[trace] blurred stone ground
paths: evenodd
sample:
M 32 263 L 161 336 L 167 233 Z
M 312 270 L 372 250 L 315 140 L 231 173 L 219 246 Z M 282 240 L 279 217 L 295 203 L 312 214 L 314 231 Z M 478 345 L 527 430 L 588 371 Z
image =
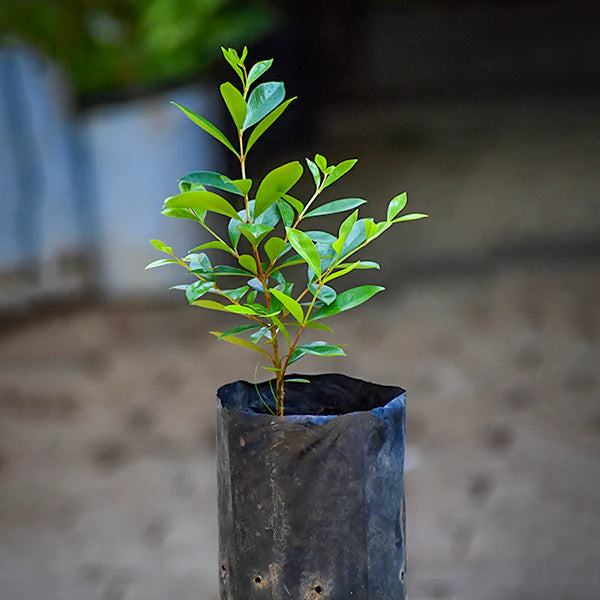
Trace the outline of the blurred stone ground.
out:
M 356 153 L 361 157 L 357 195 L 374 198 L 374 209 L 384 211 L 384 203 L 398 188 L 410 190 L 410 209 L 432 213 L 429 222 L 409 225 L 378 246 L 371 256 L 385 255 L 381 277 L 391 289 L 360 310 L 337 317 L 335 340 L 349 343 L 349 358 L 300 362 L 304 372 L 337 371 L 409 389 L 408 517 L 409 581 L 412 600 L 596 600 L 600 595 L 600 373 L 600 266 L 596 254 L 600 145 L 597 102 L 574 98 L 566 100 L 493 101 L 486 105 L 442 104 L 375 112 L 361 130 L 349 126 L 347 113 L 334 113 L 324 127 L 324 144 L 316 148 L 338 161 Z M 214 600 L 216 596 L 216 531 L 214 466 L 214 390 L 223 383 L 238 378 L 253 379 L 256 366 L 251 357 L 211 338 L 205 331 L 220 324 L 183 305 L 94 306 L 70 312 L 48 312 L 17 325 L 0 338 L 0 599 L 5 600 Z M 362 272 L 362 282 L 374 281 L 373 272 Z
M 406 291 L 379 297 L 370 308 L 338 318 L 335 339 L 350 344 L 348 359 L 304 362 L 304 372 L 338 370 L 373 381 L 402 384 L 409 390 L 408 531 L 411 598 L 493 600 L 509 597 L 527 600 L 565 599 L 594 600 L 600 590 L 600 478 L 600 418 L 598 358 L 600 349 L 599 267 L 556 269 L 505 270 L 483 278 L 422 282 Z M 191 308 L 92 308 L 27 324 L 3 338 L 0 347 L 0 533 L 0 580 L 3 600 L 161 599 L 212 600 L 216 597 L 216 525 L 213 438 L 213 393 L 218 386 L 236 377 L 252 378 L 255 366 L 250 357 L 208 337 L 206 314 Z

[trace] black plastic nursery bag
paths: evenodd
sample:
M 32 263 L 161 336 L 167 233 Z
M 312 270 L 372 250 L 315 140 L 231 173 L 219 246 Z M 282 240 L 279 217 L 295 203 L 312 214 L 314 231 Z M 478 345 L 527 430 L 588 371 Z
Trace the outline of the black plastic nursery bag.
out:
M 241 380 L 218 389 L 217 427 L 221 600 L 283 599 L 378 600 L 405 600 L 405 555 L 403 470 L 405 435 L 405 391 L 398 387 L 378 385 L 336 374 L 308 376 L 292 375 L 288 378 L 307 378 L 311 383 L 286 383 L 286 417 L 275 417 L 264 404 L 274 405 L 269 382 L 256 385 Z

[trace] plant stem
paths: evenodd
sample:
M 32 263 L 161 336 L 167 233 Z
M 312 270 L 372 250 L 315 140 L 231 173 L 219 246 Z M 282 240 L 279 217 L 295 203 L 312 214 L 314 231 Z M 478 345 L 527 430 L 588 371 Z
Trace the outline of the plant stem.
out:
M 276 415 L 283 417 L 284 415 L 284 396 L 285 392 L 284 383 L 284 371 L 277 371 L 276 382 Z
M 270 323 L 269 330 L 271 334 L 272 357 L 272 363 L 276 371 L 276 416 L 284 416 L 284 379 L 285 369 L 282 369 L 282 361 L 279 353 L 278 334 L 278 329 L 275 324 Z M 269 271 L 272 265 L 270 264 L 267 273 L 263 270 L 257 245 L 252 247 L 257 268 L 257 277 L 262 285 L 265 296 L 266 309 L 270 309 L 271 299 L 267 283 L 268 279 Z M 243 131 L 239 128 L 238 135 L 240 152 L 239 156 L 241 175 L 241 179 L 246 179 L 246 157 L 244 148 Z M 244 194 L 244 201 L 247 224 L 252 221 L 249 208 L 249 194 Z M 244 85 L 244 98 L 248 91 L 248 86 Z M 245 80 L 247 76 L 244 68 Z

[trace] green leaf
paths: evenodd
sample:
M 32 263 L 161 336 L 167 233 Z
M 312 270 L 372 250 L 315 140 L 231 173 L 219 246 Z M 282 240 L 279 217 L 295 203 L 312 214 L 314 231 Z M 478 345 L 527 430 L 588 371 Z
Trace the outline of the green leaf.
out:
M 349 216 L 344 220 L 340 226 L 337 241 L 332 244 L 333 250 L 339 255 L 349 235 L 357 220 L 358 216 L 358 209 Z
M 233 49 L 228 50 L 223 47 L 221 47 L 222 52 L 224 57 L 236 73 L 237 73 L 241 80 L 242 84 L 244 84 L 244 77 L 243 72 L 239 65 L 240 61 L 237 55 L 237 52 Z
M 314 161 L 320 170 L 321 170 L 324 174 L 327 169 L 327 161 L 324 156 L 320 155 L 321 154 L 317 154 L 315 155 L 315 159 Z
M 239 302 L 248 291 L 250 289 L 248 285 L 234 289 L 226 290 L 222 290 L 218 293 L 225 296 L 231 300 L 237 302 Z
M 247 299 L 248 302 L 251 303 L 255 301 L 257 295 L 257 291 L 255 289 L 248 294 Z
M 245 269 L 256 275 L 258 271 L 255 259 L 251 255 L 243 254 L 238 259 L 239 264 Z
M 230 335 L 222 338 L 222 333 L 217 331 L 210 331 L 210 333 L 218 338 L 233 344 L 262 353 L 263 354 L 270 357 L 269 353 L 258 345 L 251 342 L 242 338 L 240 338 L 234 335 Z
M 214 283 L 210 281 L 207 282 L 203 281 L 197 281 L 188 286 L 186 290 L 186 296 L 190 304 L 194 302 L 208 292 L 214 287 Z
M 258 314 L 262 316 L 269 317 L 276 315 L 282 310 L 280 309 L 272 309 L 270 313 L 266 307 L 261 304 L 257 303 L 247 303 L 246 306 L 251 308 L 255 310 Z
M 257 324 L 250 325 L 243 325 L 237 326 L 228 330 L 227 330 L 219 335 L 219 339 L 230 336 L 231 335 L 235 335 L 239 333 L 259 328 L 261 326 Z
M 211 262 L 207 255 L 204 252 L 199 254 L 191 254 L 187 256 L 184 260 L 189 261 L 189 265 L 190 271 L 195 273 L 199 271 L 202 271 L 207 273 L 211 273 L 213 269 Z
M 286 327 L 283 324 L 277 317 L 273 316 L 271 318 L 273 322 L 277 326 L 278 330 L 282 333 L 289 347 L 290 344 L 291 346 L 291 340 L 288 332 Z
M 349 310 L 365 302 L 377 293 L 385 289 L 381 286 L 365 285 L 347 290 L 339 294 L 333 303 L 318 310 L 310 319 L 315 320 L 331 316 L 335 314 Z
M 329 233 L 328 232 L 315 230 L 316 231 L 307 231 L 305 232 L 308 236 L 313 242 L 323 244 L 327 244 L 331 245 L 332 243 L 336 241 L 336 237 Z
M 278 224 L 281 219 L 280 213 L 278 208 L 276 204 L 273 204 L 263 212 L 254 219 L 254 222 L 274 228 Z M 253 206 L 256 201 L 251 201 L 250 204 L 252 207 L 251 214 L 253 214 Z
M 308 321 L 305 326 L 312 329 L 323 330 L 328 332 L 332 332 L 332 329 L 323 323 L 322 323 L 315 321 Z
M 364 221 L 365 230 L 365 234 L 367 239 L 370 239 L 377 235 L 377 226 L 373 220 L 373 219 L 369 218 Z
M 238 89 L 229 82 L 225 82 L 220 87 L 220 91 L 228 110 L 232 117 L 237 129 L 242 129 L 246 116 L 247 108 L 244 98 Z
M 256 343 L 266 336 L 269 339 L 271 339 L 270 331 L 267 327 L 263 327 L 251 335 L 250 336 L 250 341 L 254 343 Z
M 209 121 L 184 107 L 176 102 L 171 102 L 176 106 L 191 120 L 209 134 L 219 141 L 229 149 L 238 157 L 240 156 L 231 143 L 223 133 L 214 125 Z
M 287 282 L 282 272 L 277 271 L 273 271 L 271 275 L 272 275 L 273 279 L 277 282 L 277 284 L 284 286 L 288 283 Z
M 391 221 L 403 210 L 407 203 L 407 196 L 406 191 L 392 198 L 389 204 L 387 210 L 387 221 Z
M 375 269 L 380 270 L 380 264 L 376 262 L 372 261 L 364 261 L 360 260 L 362 261 L 358 261 L 356 269 Z
M 192 303 L 192 305 L 212 310 L 223 311 L 227 311 L 224 305 L 218 302 L 211 300 L 197 300 Z
M 339 164 L 332 169 L 326 179 L 323 188 L 327 187 L 332 184 L 339 179 L 344 175 L 351 169 L 352 169 L 357 162 L 357 159 L 348 159 Z
M 358 219 L 352 228 L 345 242 L 340 254 L 341 258 L 347 257 L 350 253 L 355 251 L 367 240 L 365 223 L 368 219 Z
M 345 356 L 345 353 L 340 347 L 328 344 L 326 342 L 318 341 L 308 343 L 297 347 L 297 349 L 305 351 L 310 354 L 325 356 Z
M 295 185 L 302 175 L 303 169 L 302 165 L 297 161 L 293 161 L 276 168 L 267 174 L 261 182 L 257 190 L 254 208 L 254 219 L 278 200 L 285 194 Z
M 321 175 L 319 169 L 315 163 L 308 158 L 305 159 L 315 183 L 315 188 L 319 188 L 321 181 Z
M 306 262 L 316 275 L 320 277 L 322 272 L 321 269 L 319 254 L 314 244 L 305 232 L 287 227 L 286 230 L 291 245 Z
M 228 228 L 228 232 L 231 243 L 233 248 L 237 251 L 238 244 L 241 237 L 241 231 L 237 228 L 245 222 L 239 218 L 239 212 L 238 217 L 229 221 Z
M 251 179 L 238 179 L 236 180 L 232 180 L 231 182 L 237 189 L 241 195 L 247 195 L 251 188 L 253 183 Z
M 310 383 L 310 380 L 302 378 L 288 378 L 290 379 L 285 379 L 285 383 Z
M 225 265 L 217 265 L 213 269 L 204 271 L 202 270 L 194 270 L 194 273 L 198 274 L 202 276 L 209 276 L 214 277 L 215 275 L 232 276 L 247 276 L 252 274 L 245 270 Z
M 197 222 L 203 221 L 198 216 L 191 211 L 187 209 L 169 208 L 164 208 L 161 212 L 163 215 L 174 218 L 180 218 L 193 220 Z
M 265 243 L 264 248 L 265 252 L 272 263 L 274 263 L 276 260 L 283 252 L 287 246 L 286 242 L 282 239 L 278 237 L 270 237 Z
M 284 226 L 289 227 L 293 226 L 294 218 L 295 214 L 293 209 L 288 203 L 281 199 L 278 199 L 276 203 L 280 214 L 284 224 Z
M 359 261 L 345 265 L 338 265 L 344 267 L 340 269 L 329 275 L 323 279 L 323 282 L 327 283 L 327 282 L 345 275 L 358 267 L 361 261 Z
M 274 277 L 282 268 L 292 266 L 301 265 L 306 263 L 305 259 L 303 259 L 299 254 L 294 254 L 293 256 L 289 257 L 284 261 L 276 268 L 271 273 Z
M 243 306 L 235 304 L 225 306 L 225 310 L 236 314 L 247 315 L 258 315 L 259 313 L 251 307 L 247 306 Z
M 224 242 L 217 240 L 200 245 L 189 251 L 192 252 L 207 249 L 219 249 L 227 252 L 235 256 L 235 251 Z
M 259 279 L 255 277 L 248 280 L 248 285 L 253 289 L 262 292 L 264 292 L 264 287 L 262 283 Z
M 295 97 L 289 99 L 275 109 L 258 123 L 251 133 L 247 144 L 246 151 L 247 153 L 256 142 L 284 112 L 291 102 L 297 98 Z
M 274 288 L 271 288 L 270 291 L 281 303 L 290 314 L 300 323 L 304 322 L 304 313 L 302 308 L 300 304 L 293 298 Z
M 238 218 L 238 214 L 234 207 L 226 200 L 220 196 L 212 192 L 204 191 L 192 191 L 185 192 L 169 198 L 165 199 L 165 207 L 170 208 L 185 208 L 197 210 L 205 210 L 215 212 L 236 219 Z
M 308 354 L 323 356 L 346 356 L 345 352 L 337 346 L 330 345 L 322 341 L 311 342 L 311 343 L 299 346 L 293 351 L 288 362 L 288 365 L 298 360 Z
M 359 198 L 346 198 L 343 199 L 332 201 L 312 210 L 305 214 L 304 218 L 338 213 L 353 209 L 367 202 L 366 200 Z
M 319 290 L 319 286 L 311 283 L 307 286 L 312 294 L 317 296 L 317 299 L 323 302 L 327 305 L 331 304 L 335 300 L 337 296 L 337 292 L 332 288 L 328 286 L 324 285 Z
M 232 182 L 230 178 L 225 175 L 216 172 L 208 171 L 197 171 L 185 175 L 179 179 L 179 182 L 188 184 L 213 187 L 224 191 L 239 195 L 242 195 L 236 185 Z
M 304 208 L 304 204 L 299 200 L 288 194 L 283 194 L 282 198 L 295 209 L 298 214 L 302 212 Z
M 273 230 L 273 228 L 259 223 L 250 223 L 246 224 L 244 223 L 237 226 L 238 229 L 255 248 L 259 244 L 261 240 Z
M 257 123 L 283 102 L 285 95 L 285 88 L 283 82 L 267 82 L 257 86 L 251 93 L 247 103 L 247 114 L 243 126 L 243 130 L 248 128 Z
M 403 216 L 393 220 L 392 223 L 397 223 L 401 222 L 406 221 L 418 220 L 423 218 L 427 218 L 428 216 L 427 214 L 417 213 L 412 213 L 404 215 Z
M 173 259 L 160 259 L 152 262 L 148 264 L 145 268 L 145 270 L 146 270 L 162 266 L 169 264 L 173 264 L 178 262 L 177 261 Z
M 150 242 L 153 247 L 158 250 L 166 253 L 170 254 L 174 253 L 172 248 L 161 241 L 156 239 L 151 239 Z
M 268 59 L 257 63 L 253 66 L 248 74 L 248 81 L 247 83 L 249 87 L 253 83 L 269 69 L 273 63 L 273 59 Z

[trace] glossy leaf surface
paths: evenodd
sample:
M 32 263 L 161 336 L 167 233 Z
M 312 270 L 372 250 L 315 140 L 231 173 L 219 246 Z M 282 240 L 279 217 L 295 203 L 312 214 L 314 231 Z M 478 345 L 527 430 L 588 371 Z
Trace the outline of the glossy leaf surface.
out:
M 234 207 L 226 200 L 220 196 L 212 192 L 206 191 L 189 191 L 169 198 L 164 201 L 167 208 L 185 208 L 197 210 L 205 210 L 214 212 L 237 219 L 238 214 Z
M 186 296 L 189 302 L 192 303 L 197 300 L 212 289 L 214 288 L 214 283 L 210 281 L 196 281 L 188 286 L 186 290 Z
M 423 218 L 427 218 L 429 216 L 427 214 L 417 213 L 411 213 L 402 216 L 392 221 L 394 223 L 423 219 Z
M 257 274 L 257 267 L 255 259 L 251 256 L 247 254 L 243 254 L 238 259 L 239 265 L 246 269 L 255 275 Z
M 293 298 L 283 293 L 276 289 L 272 288 L 270 291 L 281 303 L 290 314 L 301 324 L 304 320 L 304 313 L 302 308 L 300 304 Z
M 226 176 L 216 172 L 208 171 L 197 171 L 185 175 L 179 179 L 180 182 L 211 187 L 235 194 L 242 195 L 237 186 Z
M 295 185 L 302 175 L 303 171 L 302 165 L 297 160 L 283 165 L 274 169 L 265 176 L 261 182 L 256 193 L 254 208 L 254 216 L 255 218 L 276 202 Z
M 337 346 L 331 345 L 321 341 L 311 342 L 311 343 L 299 346 L 292 352 L 288 364 L 295 362 L 304 356 L 308 354 L 323 356 L 346 356 L 345 352 Z
M 173 253 L 173 249 L 169 246 L 160 240 L 155 239 L 151 239 L 150 242 L 153 247 L 158 250 L 166 253 L 171 254 Z
M 211 331 L 210 333 L 218 338 L 233 344 L 265 354 L 267 356 L 269 356 L 268 352 L 256 344 L 232 334 L 227 336 L 222 336 L 222 333 L 218 331 Z
M 170 208 L 164 208 L 161 212 L 163 215 L 174 218 L 188 219 L 196 221 L 204 220 L 201 219 L 195 214 L 188 209 Z
M 246 151 L 249 151 L 250 149 L 256 142 L 275 122 L 283 113 L 292 101 L 296 99 L 294 96 L 293 98 L 289 99 L 275 109 L 260 121 L 252 131 L 249 137 Z
M 392 198 L 389 204 L 387 210 L 387 220 L 390 221 L 392 220 L 403 210 L 407 203 L 407 196 L 406 191 Z
M 377 293 L 386 288 L 380 286 L 368 285 L 364 285 L 347 290 L 339 294 L 334 302 L 327 306 L 321 307 L 310 319 L 315 320 L 331 316 L 335 314 L 349 310 L 365 302 Z
M 357 162 L 357 159 L 349 159 L 344 161 L 338 165 L 334 167 L 325 180 L 324 187 L 327 187 L 332 184 L 344 175 L 351 169 L 352 169 Z
M 242 128 L 246 117 L 247 109 L 244 98 L 238 89 L 229 82 L 225 82 L 220 87 L 221 94 L 229 112 L 238 130 Z
M 264 246 L 265 252 L 272 263 L 282 254 L 285 249 L 287 245 L 285 241 L 278 237 L 271 237 L 266 241 Z
M 257 123 L 282 103 L 285 97 L 285 85 L 281 82 L 266 82 L 255 87 L 251 93 L 247 103 L 247 113 L 243 127 L 244 130 Z
M 222 250 L 230 254 L 235 255 L 235 251 L 225 243 L 216 239 L 215 241 L 208 242 L 197 247 L 189 252 L 207 249 L 217 249 Z
M 211 122 L 176 102 L 171 102 L 176 106 L 192 121 L 224 145 L 238 157 L 238 153 L 225 135 L 213 124 Z
M 271 67 L 273 63 L 273 59 L 267 59 L 269 60 L 264 60 L 257 63 L 251 68 L 248 74 L 248 85 L 251 85 Z
M 332 201 L 310 211 L 305 214 L 305 218 L 326 215 L 339 213 L 354 209 L 361 205 L 366 203 L 366 200 L 359 198 L 346 198 L 338 200 Z
M 162 266 L 169 264 L 173 264 L 178 262 L 177 261 L 173 259 L 159 259 L 154 261 L 153 261 L 146 266 L 145 269 L 146 270 Z
M 314 244 L 307 234 L 299 230 L 288 228 L 286 229 L 290 243 L 296 251 L 307 263 L 314 272 L 319 276 L 321 275 L 321 268 L 319 254 Z

